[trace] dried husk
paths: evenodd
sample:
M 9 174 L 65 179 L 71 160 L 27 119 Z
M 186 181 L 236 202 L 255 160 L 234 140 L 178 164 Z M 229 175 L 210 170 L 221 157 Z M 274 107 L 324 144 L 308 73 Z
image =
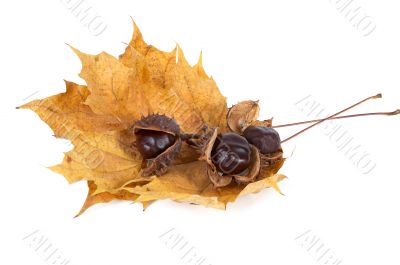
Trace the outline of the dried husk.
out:
M 283 159 L 283 153 L 282 149 L 281 149 L 276 152 L 268 154 L 262 154 L 260 153 L 261 162 L 261 166 L 264 167 L 268 167 L 275 164 L 276 163 Z
M 260 154 L 257 148 L 251 145 L 251 163 L 249 167 L 243 175 L 233 174 L 235 175 L 224 175 L 217 170 L 211 159 L 213 146 L 218 136 L 218 129 L 214 129 L 213 133 L 206 144 L 203 149 L 203 153 L 199 160 L 205 160 L 208 166 L 207 173 L 211 181 L 215 187 L 223 187 L 227 186 L 231 183 L 233 179 L 239 184 L 246 184 L 252 182 L 256 180 L 260 170 L 261 162 Z
M 248 126 L 257 121 L 260 109 L 257 101 L 246 100 L 248 101 L 242 101 L 233 106 L 228 110 L 227 115 L 227 127 L 232 131 L 241 134 Z
M 234 175 L 233 177 L 236 181 L 237 183 L 242 184 L 247 184 L 256 180 L 259 174 L 261 165 L 261 160 L 260 153 L 256 147 L 252 145 L 250 145 L 251 149 L 251 161 L 252 161 L 248 169 L 248 173 L 244 176 L 240 175 Z
M 257 120 L 253 122 L 249 125 L 250 127 L 250 125 L 255 126 L 259 126 L 272 127 L 272 117 L 271 119 L 263 120 L 261 121 Z M 246 129 L 248 127 L 247 125 L 246 128 L 243 129 Z

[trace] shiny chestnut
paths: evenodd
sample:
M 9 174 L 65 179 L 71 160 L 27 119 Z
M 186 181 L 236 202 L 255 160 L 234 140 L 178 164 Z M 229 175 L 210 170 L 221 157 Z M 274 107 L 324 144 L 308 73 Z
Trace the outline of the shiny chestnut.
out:
M 174 144 L 176 139 L 172 134 L 164 132 L 151 130 L 139 130 L 135 133 L 136 137 L 136 146 L 138 150 L 141 154 L 144 159 L 151 159 L 155 158 L 166 150 Z
M 142 169 L 142 175 L 145 176 L 157 175 L 159 176 L 165 173 L 172 162 L 179 153 L 181 148 L 182 142 L 180 138 L 180 129 L 175 120 L 167 116 L 158 114 L 153 114 L 142 118 L 136 122 L 132 128 L 136 138 L 135 147 L 141 155 L 143 159 Z
M 250 166 L 251 160 L 251 149 L 249 144 L 247 140 L 243 137 L 238 134 L 234 133 L 225 133 L 220 135 L 216 138 L 211 154 L 211 158 L 213 163 L 218 171 L 226 175 L 230 175 L 239 174 L 246 170 Z
M 261 154 L 270 154 L 281 150 L 281 142 L 280 137 L 278 133 L 275 129 L 269 127 L 263 126 L 249 126 L 244 130 L 243 135 L 247 140 L 251 144 L 258 148 Z

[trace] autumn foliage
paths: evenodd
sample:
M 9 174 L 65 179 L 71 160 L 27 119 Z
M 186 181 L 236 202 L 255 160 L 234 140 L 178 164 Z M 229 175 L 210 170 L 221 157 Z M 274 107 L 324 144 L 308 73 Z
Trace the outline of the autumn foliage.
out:
M 257 101 L 244 101 L 229 110 L 225 98 L 220 92 L 214 80 L 208 76 L 203 68 L 201 55 L 196 65 L 192 66 L 187 62 L 179 45 L 170 52 L 161 51 L 145 42 L 135 23 L 133 37 L 125 51 L 118 59 L 104 52 L 97 55 L 89 55 L 71 47 L 82 62 L 80 77 L 85 80 L 86 85 L 81 85 L 66 81 L 66 92 L 31 102 L 19 107 L 32 110 L 51 127 L 56 137 L 70 140 L 75 147 L 66 154 L 61 164 L 50 167 L 53 171 L 63 175 L 69 182 L 87 181 L 89 189 L 88 196 L 79 215 L 92 205 L 117 199 L 139 202 L 145 207 L 157 200 L 166 199 L 203 205 L 225 210 L 227 204 L 246 194 L 258 192 L 264 188 L 273 187 L 279 191 L 276 183 L 285 177 L 277 173 L 285 159 L 262 169 L 259 177 L 244 185 L 233 181 L 225 187 L 215 187 L 207 173 L 208 162 L 200 159 L 200 154 L 184 142 L 180 152 L 166 173 L 160 176 L 143 176 L 141 172 L 143 167 L 143 160 L 140 154 L 135 148 L 135 136 L 129 132 L 134 123 L 142 118 L 155 113 L 174 118 L 184 134 L 196 134 L 204 128 L 218 128 L 218 132 L 238 131 L 241 127 L 252 124 L 270 125 L 272 121 L 257 121 L 259 111 Z

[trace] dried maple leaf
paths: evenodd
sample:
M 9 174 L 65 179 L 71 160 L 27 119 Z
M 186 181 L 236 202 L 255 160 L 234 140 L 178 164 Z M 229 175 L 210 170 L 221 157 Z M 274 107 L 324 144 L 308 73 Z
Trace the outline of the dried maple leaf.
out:
M 189 145 L 184 143 L 179 155 L 164 175 L 145 177 L 141 175 L 143 160 L 135 145 L 135 137 L 131 132 L 132 126 L 141 118 L 155 113 L 173 118 L 184 134 L 188 135 L 197 133 L 205 128 L 217 128 L 221 131 L 242 131 L 247 125 L 256 124 L 271 125 L 271 121 L 257 122 L 258 110 L 258 102 L 244 101 L 228 111 L 225 97 L 221 94 L 214 80 L 203 70 L 201 54 L 197 65 L 191 66 L 187 62 L 179 45 L 170 52 L 163 52 L 145 42 L 137 26 L 134 22 L 134 34 L 124 53 L 118 59 L 104 52 L 97 55 L 89 55 L 71 47 L 81 60 L 82 68 L 80 75 L 86 82 L 86 86 L 66 81 L 66 92 L 40 100 L 33 101 L 20 107 L 33 110 L 51 127 L 56 137 L 69 139 L 75 147 L 66 154 L 61 164 L 49 168 L 65 177 L 71 183 L 82 180 L 88 181 L 89 191 L 86 201 L 78 215 L 94 204 L 118 199 L 140 202 L 146 207 L 155 200 L 169 199 L 223 209 L 228 202 L 233 202 L 237 197 L 271 187 L 279 190 L 276 183 L 285 177 L 277 173 L 284 159 L 261 169 L 258 180 L 246 185 L 240 185 L 234 182 L 225 187 L 215 188 L 207 174 L 207 162 L 197 160 L 201 156 Z
M 281 192 L 276 184 L 286 176 L 277 173 L 285 160 L 281 160 L 280 162 L 269 168 L 262 173 L 264 178 L 258 181 L 249 184 L 245 186 L 232 183 L 228 186 L 221 188 L 215 188 L 211 182 L 207 175 L 207 165 L 201 161 L 197 161 L 172 167 L 167 173 L 159 177 L 155 178 L 148 184 L 140 186 L 135 185 L 135 183 L 129 182 L 116 191 L 128 191 L 132 193 L 141 195 L 135 201 L 144 202 L 153 201 L 161 199 L 170 199 L 181 202 L 187 202 L 225 210 L 227 202 L 233 202 L 239 197 L 248 194 L 258 192 L 265 188 L 272 187 Z

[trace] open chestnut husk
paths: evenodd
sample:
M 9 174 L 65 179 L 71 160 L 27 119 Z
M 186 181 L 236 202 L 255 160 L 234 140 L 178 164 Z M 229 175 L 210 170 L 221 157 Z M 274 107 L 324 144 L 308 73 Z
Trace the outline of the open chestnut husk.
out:
M 259 112 L 259 108 L 258 101 L 246 100 L 248 101 L 242 101 L 232 106 L 227 113 L 227 126 L 231 131 L 239 134 L 246 138 L 249 143 L 258 149 L 261 161 L 261 167 L 263 168 L 271 166 L 283 159 L 283 152 L 281 146 L 281 142 L 279 134 L 276 130 L 272 128 L 272 119 L 261 121 L 257 120 Z
M 249 144 L 246 139 L 238 134 L 232 133 L 219 134 L 218 129 L 214 129 L 208 140 L 204 145 L 200 159 L 206 161 L 208 165 L 207 169 L 207 173 L 211 181 L 215 187 L 223 187 L 229 185 L 234 180 L 240 184 L 246 184 L 255 181 L 259 174 L 261 162 L 260 158 L 260 154 L 257 148 Z
M 135 145 L 137 149 L 142 156 L 143 160 L 142 176 L 161 175 L 165 173 L 169 166 L 179 153 L 182 145 L 182 141 L 180 137 L 180 127 L 173 119 L 164 115 L 153 114 L 143 118 L 135 123 L 132 129 L 136 139 Z
M 242 101 L 232 106 L 228 111 L 226 117 L 227 123 L 227 127 L 230 131 L 235 132 L 239 134 L 242 134 L 244 130 L 248 127 L 252 125 L 257 126 L 265 126 L 270 127 L 272 124 L 272 119 L 265 120 L 261 121 L 257 120 L 259 113 L 260 107 L 259 109 L 258 101 L 246 100 L 247 101 Z

